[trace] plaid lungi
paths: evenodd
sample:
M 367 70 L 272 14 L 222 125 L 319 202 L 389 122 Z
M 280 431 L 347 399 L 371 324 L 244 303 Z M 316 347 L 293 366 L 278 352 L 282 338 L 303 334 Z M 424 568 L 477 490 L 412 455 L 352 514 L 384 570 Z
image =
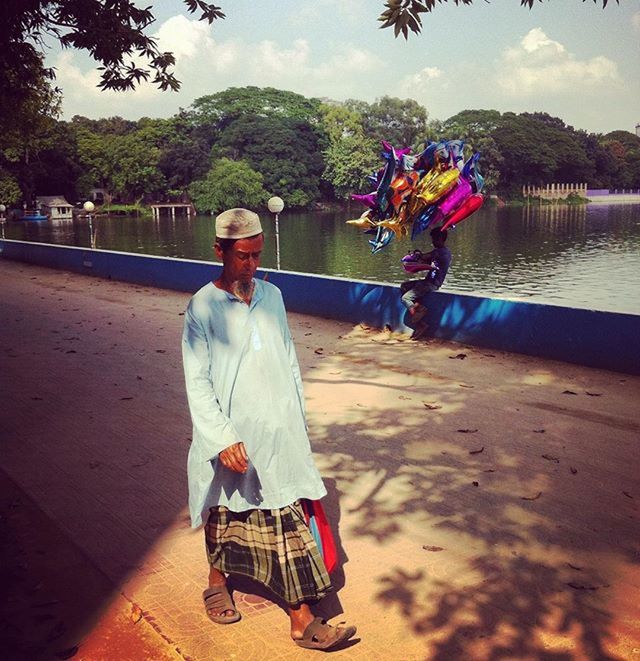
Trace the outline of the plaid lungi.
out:
M 332 590 L 330 579 L 317 546 L 305 521 L 301 505 L 298 501 L 290 505 L 279 509 L 265 510 L 258 509 L 237 513 L 223 506 L 212 507 L 204 530 L 209 563 L 223 573 L 247 576 L 266 586 L 276 595 L 292 606 L 319 600 Z

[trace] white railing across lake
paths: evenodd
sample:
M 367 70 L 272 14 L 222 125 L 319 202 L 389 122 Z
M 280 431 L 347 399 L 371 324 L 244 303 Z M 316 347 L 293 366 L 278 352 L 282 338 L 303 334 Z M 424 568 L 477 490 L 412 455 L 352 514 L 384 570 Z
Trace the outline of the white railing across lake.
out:
M 572 194 L 577 195 L 583 198 L 587 197 L 587 183 L 572 183 L 568 184 L 562 183 L 552 183 L 543 187 L 530 185 L 523 186 L 522 193 L 524 198 L 528 198 L 535 197 L 543 199 L 552 200 L 566 199 Z
M 569 184 L 561 183 L 552 183 L 544 186 L 526 185 L 522 187 L 522 194 L 525 199 L 532 198 L 536 198 L 548 200 L 565 200 L 572 194 L 576 195 L 582 198 L 596 198 L 620 196 L 640 196 L 640 189 L 588 189 L 587 183 L 573 183 Z

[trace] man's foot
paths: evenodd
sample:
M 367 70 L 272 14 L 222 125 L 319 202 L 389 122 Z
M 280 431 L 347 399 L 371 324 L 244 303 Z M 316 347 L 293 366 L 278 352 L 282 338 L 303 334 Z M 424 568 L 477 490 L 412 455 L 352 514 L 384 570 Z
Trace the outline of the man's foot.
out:
M 356 627 L 352 626 L 331 626 L 325 620 L 317 616 L 306 628 L 301 637 L 294 637 L 295 644 L 306 649 L 328 650 L 335 649 L 355 635 L 356 631 Z
M 315 617 L 311 611 L 307 603 L 302 603 L 296 608 L 291 607 L 289 611 L 291 630 L 291 637 L 295 640 L 302 638 L 306 629 L 315 619 Z
M 241 615 L 237 610 L 229 593 L 225 583 L 220 583 L 212 585 L 203 592 L 203 601 L 209 619 L 218 624 L 228 624 L 237 622 L 241 619 Z

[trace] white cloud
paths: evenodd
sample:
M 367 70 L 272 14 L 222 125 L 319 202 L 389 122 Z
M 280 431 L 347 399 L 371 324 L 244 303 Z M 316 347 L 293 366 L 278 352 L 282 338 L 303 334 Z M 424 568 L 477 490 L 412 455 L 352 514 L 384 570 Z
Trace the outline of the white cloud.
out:
M 136 90 L 123 92 L 103 91 L 97 87 L 100 81 L 100 72 L 94 67 L 83 72 L 78 63 L 79 58 L 76 52 L 70 51 L 62 51 L 57 57 L 54 63 L 56 71 L 56 83 L 63 91 L 63 109 L 67 119 L 76 114 L 80 114 L 92 117 L 104 117 L 116 115 L 131 116 L 130 109 L 140 103 L 149 103 L 160 97 L 162 93 L 150 84 L 141 84 Z M 137 117 L 142 113 L 136 113 Z
M 451 72 L 445 73 L 441 68 L 429 65 L 414 73 L 407 74 L 402 78 L 390 89 L 390 93 L 401 98 L 411 98 L 424 106 L 432 117 L 442 112 L 442 101 L 447 99 L 451 93 L 450 84 L 450 78 Z
M 633 26 L 636 30 L 640 30 L 640 11 L 639 11 L 632 15 L 631 21 Z
M 60 52 L 54 63 L 56 74 L 56 84 L 63 87 L 65 90 L 70 89 L 80 94 L 97 94 L 97 85 L 100 80 L 98 69 L 92 69 L 87 72 L 83 73 L 79 67 L 75 64 L 75 52 L 68 50 Z
M 161 49 L 173 52 L 176 57 L 176 75 L 182 81 L 184 92 L 193 91 L 194 97 L 214 92 L 229 86 L 254 85 L 290 89 L 313 96 L 332 96 L 335 91 L 348 84 L 347 75 L 370 72 L 381 66 L 381 60 L 372 52 L 344 43 L 339 44 L 332 50 L 313 51 L 307 39 L 299 38 L 285 45 L 270 39 L 264 39 L 253 43 L 242 41 L 217 41 L 212 38 L 212 27 L 195 20 L 190 20 L 182 16 L 175 16 L 163 23 L 157 34 Z M 202 89 L 208 80 L 214 89 Z
M 560 43 L 551 39 L 539 28 L 534 28 L 525 35 L 518 46 L 504 50 L 498 65 L 496 81 L 500 89 L 512 97 L 537 95 L 547 93 L 574 93 L 579 90 L 620 82 L 617 64 L 608 58 L 600 55 L 584 60 L 580 60 L 572 54 Z
M 155 35 L 160 51 L 171 51 L 176 56 L 176 62 L 186 59 L 193 59 L 200 53 L 213 47 L 213 41 L 210 35 L 210 27 L 207 23 L 196 20 L 190 20 L 184 16 L 177 15 L 164 22 Z
M 378 56 L 368 51 L 346 45 L 341 47 L 325 61 L 310 69 L 309 73 L 316 82 L 322 82 L 325 87 L 330 89 L 333 84 L 337 86 L 341 84 L 353 85 L 355 79 L 359 76 L 364 76 L 377 70 L 382 66 L 382 62 Z
M 101 115 L 125 114 L 132 105 L 161 99 L 161 93 L 152 83 L 141 83 L 135 90 L 123 92 L 103 91 L 98 88 L 101 73 L 93 66 L 83 71 L 81 64 L 86 58 L 77 51 L 65 50 L 59 53 L 54 63 L 56 70 L 56 84 L 62 88 L 64 93 L 64 107 L 78 108 L 77 112 L 87 113 L 91 116 L 97 114 L 86 109 L 97 103 L 106 110 L 101 110 Z M 153 36 L 157 39 L 159 51 L 173 51 L 176 60 L 175 73 L 179 79 L 188 69 L 191 62 L 204 58 L 210 58 L 215 45 L 209 34 L 209 26 L 195 20 L 189 20 L 183 16 L 174 16 L 163 23 Z M 217 68 L 226 64 L 230 55 L 218 48 L 213 66 Z M 140 67 L 147 68 L 149 64 L 138 56 L 131 56 L 130 60 Z
M 552 40 L 539 28 L 534 28 L 522 39 L 521 46 L 528 54 L 541 54 L 545 56 L 561 55 L 565 52 L 565 48 L 559 43 Z
M 399 89 L 403 95 L 414 96 L 420 96 L 427 91 L 436 79 L 442 78 L 443 72 L 439 67 L 426 67 L 415 73 L 406 75 L 400 82 Z
M 290 22 L 294 25 L 304 27 L 321 22 L 327 16 L 331 16 L 335 22 L 347 22 L 353 24 L 364 20 L 370 18 L 370 7 L 367 6 L 366 0 L 350 0 L 346 2 L 343 0 L 314 0 L 314 2 L 306 3 L 298 3 L 290 17 Z
M 246 59 L 245 65 L 249 65 L 253 71 L 262 71 L 266 78 L 285 76 L 296 76 L 308 69 L 308 63 L 310 51 L 308 41 L 301 39 L 297 39 L 290 48 L 281 48 L 276 42 L 268 40 L 263 41 L 254 46 L 250 47 L 250 54 Z
M 55 62 L 58 71 L 57 82 L 63 89 L 65 117 L 83 113 L 91 117 L 119 114 L 126 117 L 153 116 L 167 116 L 188 105 L 196 98 L 223 90 L 228 87 L 252 85 L 292 90 L 306 95 L 341 99 L 354 95 L 354 76 L 362 77 L 378 71 L 385 66 L 379 56 L 368 50 L 342 42 L 331 49 L 313 50 L 306 39 L 297 39 L 285 45 L 266 39 L 251 43 L 241 40 L 219 41 L 213 38 L 212 27 L 204 23 L 179 15 L 167 19 L 154 34 L 160 50 L 173 52 L 176 60 L 175 74 L 182 84 L 179 94 L 159 92 L 151 83 L 142 83 L 134 91 L 122 93 L 100 91 L 97 87 L 100 78 L 94 62 L 88 70 L 80 65 L 87 60 L 76 51 L 62 51 Z

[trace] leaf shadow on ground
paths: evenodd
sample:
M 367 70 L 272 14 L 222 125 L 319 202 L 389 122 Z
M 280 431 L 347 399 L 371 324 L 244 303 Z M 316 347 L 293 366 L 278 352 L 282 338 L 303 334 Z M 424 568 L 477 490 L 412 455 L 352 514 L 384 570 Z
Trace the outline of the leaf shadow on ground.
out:
M 579 509 L 580 493 L 595 488 L 586 480 L 568 485 L 566 474 L 553 462 L 541 460 L 536 466 L 517 456 L 506 456 L 507 448 L 494 448 L 493 459 L 483 453 L 471 454 L 472 443 L 461 444 L 460 436 L 436 429 L 436 446 L 429 451 L 429 433 L 392 408 L 362 411 L 361 420 L 344 424 L 314 422 L 311 429 L 316 450 L 322 455 L 322 471 L 335 479 L 344 512 L 349 518 L 349 535 L 371 541 L 371 549 L 380 559 L 375 598 L 386 607 L 399 610 L 414 634 L 424 639 L 426 659 L 476 658 L 480 659 L 523 658 L 566 660 L 578 658 L 621 659 L 611 652 L 613 614 L 608 600 L 616 587 L 609 560 L 612 554 L 627 563 L 638 563 L 632 511 L 612 513 L 603 508 Z M 404 538 L 415 546 L 400 561 L 397 556 L 383 556 L 388 543 Z M 376 366 L 364 366 L 353 379 L 360 386 Z M 327 507 L 330 518 L 337 514 L 334 500 Z M 533 487 L 542 481 L 546 485 L 540 497 Z M 421 453 L 414 452 L 417 440 L 425 446 Z M 396 430 L 386 438 L 379 430 Z M 460 394 L 459 406 L 470 406 Z M 604 533 L 614 527 L 615 537 Z M 408 563 L 418 554 L 423 560 Z

